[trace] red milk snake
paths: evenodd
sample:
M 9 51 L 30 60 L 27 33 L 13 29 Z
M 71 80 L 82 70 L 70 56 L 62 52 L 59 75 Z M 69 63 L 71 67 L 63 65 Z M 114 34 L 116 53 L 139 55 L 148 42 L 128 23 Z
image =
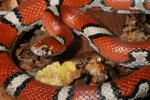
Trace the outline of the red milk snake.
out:
M 150 14 L 150 0 L 28 0 L 22 3 L 18 7 L 13 9 L 9 12 L 1 19 L 0 24 L 0 80 L 0 84 L 4 86 L 9 93 L 17 97 L 21 100 L 45 100 L 49 99 L 60 100 L 69 100 L 73 99 L 78 100 L 110 100 L 135 99 L 147 96 L 150 92 L 150 39 L 139 43 L 129 43 L 123 42 L 116 37 L 111 34 L 107 29 L 103 27 L 92 17 L 84 12 L 85 10 L 90 9 L 94 7 L 98 7 L 105 11 L 113 12 L 118 13 L 141 13 Z M 38 81 L 33 78 L 29 75 L 25 73 L 20 69 L 16 66 L 9 55 L 8 50 L 10 50 L 14 41 L 18 35 L 22 31 L 31 29 L 37 24 L 42 24 L 45 28 L 48 33 L 56 39 L 52 39 L 46 38 L 32 46 L 31 50 L 38 55 L 55 55 L 63 52 L 66 48 L 70 46 L 73 41 L 72 28 L 76 32 L 81 34 L 86 37 L 92 47 L 98 52 L 106 58 L 113 61 L 125 66 L 133 68 L 142 67 L 142 68 L 123 78 L 110 82 L 99 84 L 87 86 L 69 86 L 59 87 L 45 84 Z M 46 43 L 48 45 L 42 45 Z

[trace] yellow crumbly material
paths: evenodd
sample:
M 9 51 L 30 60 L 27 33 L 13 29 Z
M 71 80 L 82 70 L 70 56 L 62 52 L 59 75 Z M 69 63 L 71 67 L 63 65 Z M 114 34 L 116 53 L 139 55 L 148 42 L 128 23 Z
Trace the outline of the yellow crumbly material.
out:
M 73 78 L 76 78 L 73 76 L 77 76 L 75 75 L 77 71 L 76 67 L 74 63 L 70 61 L 65 61 L 67 62 L 64 62 L 61 66 L 59 62 L 55 62 L 46 66 L 44 69 L 40 70 L 36 73 L 35 78 L 40 81 L 48 84 L 56 85 L 60 86 L 67 85 L 72 82 Z

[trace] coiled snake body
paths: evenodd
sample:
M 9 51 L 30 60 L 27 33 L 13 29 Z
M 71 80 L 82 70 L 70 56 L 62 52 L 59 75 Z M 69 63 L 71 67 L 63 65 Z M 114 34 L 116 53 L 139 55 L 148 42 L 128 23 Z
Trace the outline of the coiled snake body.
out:
M 0 84 L 4 86 L 7 91 L 11 94 L 18 97 L 21 100 L 47 100 L 51 99 L 58 100 L 69 100 L 73 99 L 78 100 L 125 100 L 129 99 L 130 100 L 142 98 L 150 94 L 150 39 L 139 43 L 129 43 L 123 42 L 114 36 L 107 29 L 103 27 L 92 17 L 83 11 L 90 9 L 94 7 L 98 7 L 105 11 L 120 13 L 143 13 L 150 14 L 150 0 L 28 0 L 24 2 L 17 7 L 12 10 L 3 17 L 0 22 Z M 70 46 L 73 41 L 72 28 L 75 33 L 79 33 L 86 37 L 92 47 L 98 52 L 106 58 L 113 61 L 125 66 L 133 68 L 140 68 L 140 69 L 127 76 L 124 77 L 118 80 L 113 80 L 115 81 L 100 84 L 83 86 L 69 86 L 59 87 L 45 84 L 40 82 L 36 80 L 32 77 L 24 72 L 16 66 L 9 55 L 8 51 L 12 46 L 13 43 L 16 38 L 22 31 L 26 31 L 33 28 L 36 24 L 42 24 L 50 35 L 55 38 L 51 38 L 47 37 L 33 45 L 31 49 L 34 53 L 41 56 L 44 55 L 56 55 L 64 51 L 68 47 Z

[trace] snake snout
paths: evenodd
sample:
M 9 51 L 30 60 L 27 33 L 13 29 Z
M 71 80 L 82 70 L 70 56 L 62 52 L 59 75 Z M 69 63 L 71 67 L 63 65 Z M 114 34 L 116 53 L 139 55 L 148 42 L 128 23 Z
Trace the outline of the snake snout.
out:
M 35 44 L 31 46 L 31 50 L 35 55 L 40 56 L 51 56 L 52 54 L 52 47 L 50 47 L 45 44 L 40 44 L 40 42 L 39 42 L 35 43 Z

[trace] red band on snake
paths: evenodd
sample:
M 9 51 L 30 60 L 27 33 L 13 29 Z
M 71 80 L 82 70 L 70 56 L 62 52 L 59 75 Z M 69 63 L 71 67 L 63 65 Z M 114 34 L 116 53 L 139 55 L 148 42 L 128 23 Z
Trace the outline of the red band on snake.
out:
M 143 13 L 150 14 L 150 0 L 28 0 L 24 2 L 6 14 L 0 22 L 0 44 L 1 42 L 0 51 L 0 84 L 4 86 L 9 93 L 15 96 L 18 96 L 19 100 L 45 100 L 49 99 L 60 100 L 102 100 L 135 99 L 141 98 L 149 95 L 150 89 L 150 40 L 138 43 L 127 43 L 123 42 L 114 36 L 107 29 L 103 27 L 92 17 L 83 11 L 96 7 L 100 8 L 105 11 L 120 13 Z M 115 81 L 100 84 L 83 86 L 69 86 L 59 87 L 45 84 L 36 80 L 32 77 L 21 70 L 16 66 L 9 55 L 8 51 L 12 46 L 13 42 L 22 31 L 31 29 L 38 24 L 43 24 L 46 30 L 53 38 L 45 38 L 36 44 L 32 46 L 31 50 L 38 55 L 45 55 L 47 54 L 52 55 L 59 54 L 69 47 L 73 41 L 72 29 L 76 32 L 81 34 L 86 37 L 92 47 L 103 56 L 108 59 L 129 67 L 134 68 L 141 67 L 140 69 L 127 76 Z M 45 48 L 48 49 L 48 52 L 42 51 L 41 48 Z M 46 46 L 42 46 L 46 44 Z

